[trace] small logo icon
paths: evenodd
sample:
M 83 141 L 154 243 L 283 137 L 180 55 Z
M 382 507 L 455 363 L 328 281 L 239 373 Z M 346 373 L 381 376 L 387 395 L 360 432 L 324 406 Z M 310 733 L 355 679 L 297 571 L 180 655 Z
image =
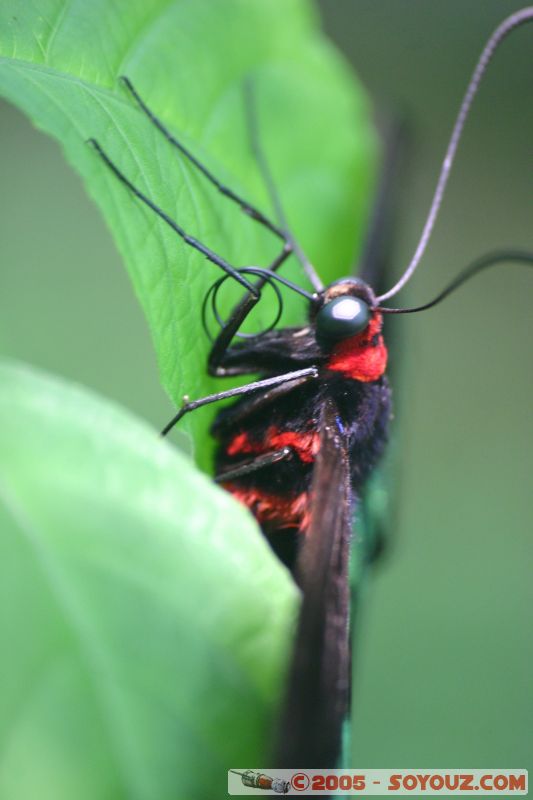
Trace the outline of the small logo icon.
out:
M 240 775 L 243 785 L 249 787 L 258 789 L 267 790 L 282 794 L 287 794 L 290 788 L 290 782 L 280 778 L 271 777 L 263 773 L 257 772 L 253 770 L 246 770 L 243 772 L 233 769 L 228 770 L 235 774 Z

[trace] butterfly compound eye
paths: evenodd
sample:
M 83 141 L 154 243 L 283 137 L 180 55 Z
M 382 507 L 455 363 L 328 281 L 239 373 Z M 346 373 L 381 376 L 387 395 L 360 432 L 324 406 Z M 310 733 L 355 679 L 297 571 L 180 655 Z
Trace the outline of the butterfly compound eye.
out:
M 371 314 L 369 306 L 364 300 L 353 296 L 342 296 L 334 299 L 327 303 L 318 311 L 315 321 L 317 340 L 336 341 L 356 335 L 367 327 Z

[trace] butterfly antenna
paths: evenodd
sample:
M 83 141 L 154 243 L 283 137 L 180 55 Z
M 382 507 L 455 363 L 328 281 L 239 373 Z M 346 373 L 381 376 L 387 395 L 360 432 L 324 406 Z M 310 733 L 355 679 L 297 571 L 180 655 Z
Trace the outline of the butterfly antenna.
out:
M 410 263 L 399 280 L 390 290 L 378 297 L 376 301 L 381 302 L 392 297 L 398 293 L 412 277 L 425 251 L 436 221 L 464 127 L 473 102 L 488 66 L 498 47 L 508 34 L 516 28 L 533 20 L 533 7 L 526 7 L 506 18 L 495 30 L 488 40 L 480 56 L 469 83 L 458 113 L 451 135 L 427 218 L 419 241 Z
M 323 284 L 310 261 L 289 228 L 288 221 L 282 205 L 280 196 L 276 186 L 260 140 L 255 94 L 253 81 L 249 76 L 244 83 L 245 110 L 252 152 L 257 162 L 275 213 L 278 223 L 282 228 L 296 256 L 314 289 L 320 292 L 323 288 Z
M 389 314 L 396 314 L 415 313 L 427 310 L 437 305 L 477 274 L 488 267 L 503 263 L 518 263 L 533 266 L 533 252 L 518 250 L 503 250 L 489 253 L 478 258 L 460 272 L 434 299 L 420 306 L 405 308 L 396 308 L 384 307 L 380 305 L 375 308 L 378 312 Z

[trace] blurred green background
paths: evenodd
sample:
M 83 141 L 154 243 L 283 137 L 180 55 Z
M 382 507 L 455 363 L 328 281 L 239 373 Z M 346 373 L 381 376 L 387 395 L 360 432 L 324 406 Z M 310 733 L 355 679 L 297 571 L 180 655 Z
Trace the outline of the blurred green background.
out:
M 361 767 L 528 767 L 531 756 L 533 717 L 531 609 L 533 597 L 532 415 L 531 318 L 533 270 L 507 265 L 486 273 L 433 312 L 403 319 L 403 350 L 395 394 L 400 398 L 401 447 L 396 476 L 398 502 L 390 552 L 368 588 L 354 694 L 357 707 L 356 746 Z M 146 325 L 107 229 L 53 142 L 35 131 L 20 113 L 2 103 L 1 200 L 0 351 L 76 380 L 118 401 L 160 427 L 172 411 L 161 389 Z M 468 77 L 484 41 L 498 22 L 521 4 L 504 0 L 432 0 L 325 0 L 320 4 L 326 29 L 349 58 L 380 109 L 398 109 L 411 121 L 412 152 L 398 210 L 399 234 L 395 252 L 398 273 L 409 259 L 422 226 L 452 123 Z M 415 280 L 397 302 L 424 302 L 474 256 L 503 245 L 533 247 L 532 147 L 533 109 L 529 101 L 533 58 L 533 25 L 514 34 L 499 52 L 473 109 L 432 244 Z

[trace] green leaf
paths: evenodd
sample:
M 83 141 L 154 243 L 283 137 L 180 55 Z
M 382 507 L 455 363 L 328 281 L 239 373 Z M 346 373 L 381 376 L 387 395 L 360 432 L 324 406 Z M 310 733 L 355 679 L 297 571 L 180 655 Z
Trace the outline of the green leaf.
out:
M 264 763 L 273 717 L 280 694 L 296 606 L 296 590 L 287 572 L 276 562 L 248 514 L 145 425 L 87 392 L 15 364 L 0 364 L 0 642 L 2 658 L 0 689 L 0 797 L 12 800 L 95 800 L 99 798 L 138 800 L 213 798 L 225 796 L 226 771 L 230 766 Z
M 169 144 L 140 112 L 116 80 L 127 74 L 157 114 L 223 181 L 269 213 L 270 204 L 249 147 L 241 92 L 245 76 L 254 78 L 263 143 L 292 226 L 325 282 L 348 272 L 361 239 L 375 159 L 375 142 L 364 95 L 336 52 L 320 34 L 312 7 L 306 0 L 173 0 L 76 0 L 40 0 L 36 2 L 3 1 L 0 7 L 0 92 L 26 112 L 39 127 L 59 139 L 71 164 L 78 170 L 105 217 L 123 255 L 152 332 L 164 386 L 177 406 L 185 392 L 195 398 L 221 387 L 206 377 L 204 365 L 209 343 L 200 325 L 200 305 L 207 288 L 222 273 L 183 243 L 161 220 L 131 196 L 86 144 L 87 137 L 95 137 L 129 178 L 192 234 L 237 266 L 268 263 L 279 250 L 279 243 L 212 188 Z M 284 322 L 302 321 L 305 311 L 302 299 L 287 292 Z M 268 324 L 272 311 L 267 294 L 253 324 Z M 202 431 L 205 448 L 205 420 L 200 412 L 184 423 Z M 284 273 L 301 282 L 303 273 L 295 262 Z

